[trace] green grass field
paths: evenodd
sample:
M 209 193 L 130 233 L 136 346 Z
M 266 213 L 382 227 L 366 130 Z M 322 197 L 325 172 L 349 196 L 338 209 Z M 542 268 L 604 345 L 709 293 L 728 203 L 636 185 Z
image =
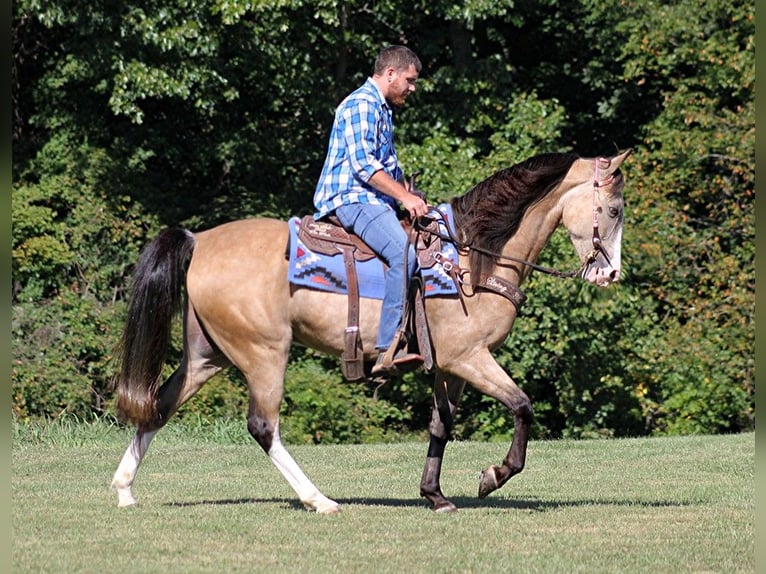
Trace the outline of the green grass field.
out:
M 132 434 L 104 424 L 14 429 L 12 480 L 13 572 L 393 572 L 614 573 L 755 572 L 755 434 L 618 440 L 531 442 L 525 471 L 484 501 L 476 498 L 479 470 L 503 459 L 507 444 L 464 442 L 448 444 L 442 480 L 443 490 L 461 509 L 453 515 L 436 515 L 417 494 L 426 445 L 418 443 L 288 448 L 317 486 L 328 496 L 342 503 L 342 513 L 328 516 L 306 512 L 266 456 L 237 431 L 186 435 L 172 424 L 155 438 L 133 488 L 140 506 L 119 510 L 108 483 Z

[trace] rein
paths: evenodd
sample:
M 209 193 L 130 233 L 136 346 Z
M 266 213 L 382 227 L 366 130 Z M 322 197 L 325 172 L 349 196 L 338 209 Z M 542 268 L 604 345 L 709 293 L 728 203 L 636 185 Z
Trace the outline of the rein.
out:
M 593 193 L 593 220 L 592 249 L 578 268 L 574 270 L 566 272 L 547 267 L 519 258 L 490 251 L 459 240 L 446 225 L 447 236 L 421 225 L 420 220 L 415 221 L 414 225 L 417 230 L 426 232 L 453 243 L 457 248 L 459 252 L 465 255 L 471 249 L 500 260 L 511 261 L 525 265 L 539 272 L 559 278 L 570 278 L 581 275 L 587 267 L 595 261 L 599 254 L 603 255 L 607 262 L 611 264 L 609 256 L 600 236 L 598 217 L 598 191 L 601 186 L 608 182 L 608 178 L 602 182 L 599 178 L 600 174 L 599 163 L 606 160 L 600 157 L 595 159 L 594 164 Z M 456 264 L 444 260 L 439 253 L 435 253 L 434 258 L 445 267 L 446 272 L 452 272 Z M 467 271 L 458 267 L 457 273 L 461 278 Z

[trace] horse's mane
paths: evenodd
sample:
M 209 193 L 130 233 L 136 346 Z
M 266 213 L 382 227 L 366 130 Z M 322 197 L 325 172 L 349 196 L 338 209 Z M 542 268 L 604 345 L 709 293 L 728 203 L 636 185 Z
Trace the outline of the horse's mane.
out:
M 451 201 L 456 227 L 461 241 L 470 246 L 490 253 L 483 253 L 476 249 L 470 249 L 469 260 L 472 283 L 476 285 L 482 274 L 490 274 L 497 261 L 497 257 L 490 254 L 499 254 L 506 243 L 516 232 L 523 217 L 529 207 L 544 197 L 561 182 L 579 155 L 572 153 L 543 153 L 498 172 L 476 185 L 463 195 L 455 198 Z

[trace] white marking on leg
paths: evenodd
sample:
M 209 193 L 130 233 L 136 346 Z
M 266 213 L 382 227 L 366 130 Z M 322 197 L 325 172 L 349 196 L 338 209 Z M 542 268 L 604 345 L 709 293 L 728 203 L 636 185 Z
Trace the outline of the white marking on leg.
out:
M 118 493 L 118 507 L 124 507 L 136 505 L 137 501 L 132 494 L 132 485 L 139 467 L 146 452 L 153 438 L 157 431 L 143 432 L 137 431 L 134 436 L 123 457 L 115 473 L 110 487 Z
M 320 513 L 335 513 L 340 511 L 338 503 L 324 496 L 308 478 L 282 444 L 278 436 L 275 436 L 268 454 L 271 460 L 288 482 L 298 496 L 303 505 Z

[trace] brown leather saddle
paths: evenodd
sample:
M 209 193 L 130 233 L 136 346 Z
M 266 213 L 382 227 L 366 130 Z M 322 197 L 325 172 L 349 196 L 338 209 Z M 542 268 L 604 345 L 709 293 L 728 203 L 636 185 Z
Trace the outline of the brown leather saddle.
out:
M 366 261 L 377 256 L 361 238 L 347 231 L 332 217 L 317 221 L 309 215 L 302 218 L 299 231 L 299 238 L 307 248 L 317 253 L 328 255 L 342 254 L 347 277 L 348 299 L 348 315 L 345 333 L 345 349 L 341 356 L 341 368 L 345 379 L 351 381 L 367 378 L 364 366 L 362 340 L 359 328 L 359 287 L 355 261 Z M 423 358 L 423 365 L 426 370 L 433 368 L 433 356 L 423 300 L 423 287 L 421 278 L 417 276 L 412 278 L 408 295 L 405 299 L 404 316 L 392 350 L 406 349 L 419 353 Z M 433 221 L 425 226 L 418 226 L 417 230 L 408 222 L 403 220 L 402 225 L 415 249 L 421 268 L 429 268 L 437 262 L 435 254 L 441 251 L 441 239 L 438 234 L 438 221 Z
M 349 247 L 353 252 L 355 260 L 364 261 L 377 257 L 370 247 L 358 236 L 345 230 L 333 216 L 317 221 L 310 214 L 303 217 L 300 223 L 299 237 L 304 244 L 314 252 L 329 255 L 335 255 Z M 441 239 L 439 235 L 438 224 L 435 220 L 418 231 L 413 230 L 412 226 L 407 220 L 401 220 L 402 226 L 409 236 L 417 235 L 416 251 L 421 268 L 431 268 L 437 261 L 433 254 L 441 250 Z

